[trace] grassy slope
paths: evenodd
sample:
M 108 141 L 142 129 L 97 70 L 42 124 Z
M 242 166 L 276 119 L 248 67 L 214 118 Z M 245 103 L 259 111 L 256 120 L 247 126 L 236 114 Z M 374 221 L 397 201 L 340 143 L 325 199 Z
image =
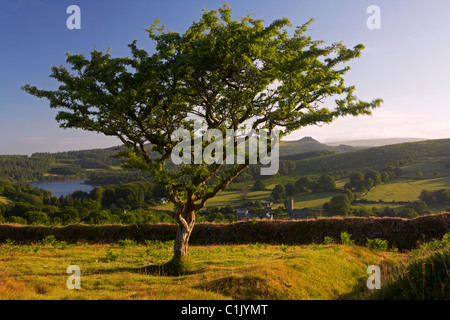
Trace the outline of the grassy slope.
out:
M 400 201 L 417 201 L 420 193 L 423 189 L 434 190 L 450 187 L 450 168 L 445 168 L 450 158 L 450 139 L 441 139 L 372 148 L 349 153 L 322 156 L 296 161 L 296 171 L 290 176 L 286 176 L 264 180 L 268 190 L 260 193 L 250 192 L 248 198 L 252 200 L 259 199 L 270 200 L 270 190 L 278 183 L 285 184 L 289 182 L 294 182 L 303 175 L 319 174 L 324 173 L 334 173 L 338 170 L 359 170 L 364 171 L 372 168 L 380 169 L 396 160 L 407 159 L 409 155 L 413 155 L 417 158 L 414 163 L 402 168 L 403 172 L 402 176 L 386 184 L 380 185 L 368 193 L 364 198 L 370 201 L 377 201 L 381 199 L 385 202 Z M 218 194 L 215 198 L 208 202 L 206 206 L 224 206 L 230 204 L 234 206 L 242 202 L 239 196 L 239 188 L 245 186 L 251 188 L 253 182 L 234 183 L 233 190 L 226 190 Z M 294 197 L 295 203 L 295 208 L 321 208 L 323 204 L 331 198 L 335 193 L 310 193 L 308 194 L 298 194 Z M 359 204 L 355 206 L 371 208 L 375 206 L 381 208 L 386 207 L 385 203 L 377 204 Z M 337 187 L 341 189 L 347 180 L 343 179 L 337 181 Z M 420 179 L 416 178 L 416 173 L 419 169 L 423 174 Z M 400 208 L 400 205 L 390 203 L 391 208 Z M 440 212 L 443 208 L 429 208 L 436 212 Z M 434 177 L 434 171 L 439 171 L 440 177 Z
M 277 184 L 285 184 L 289 182 L 294 182 L 303 175 L 317 175 L 323 173 L 335 173 L 339 170 L 359 170 L 363 171 L 372 168 L 381 169 L 392 161 L 405 159 L 410 155 L 416 156 L 416 161 L 403 169 L 402 179 L 397 179 L 390 183 L 379 186 L 367 194 L 366 199 L 372 201 L 377 201 L 381 199 L 386 202 L 399 201 L 413 201 L 418 200 L 418 196 L 423 189 L 434 190 L 450 186 L 450 169 L 445 167 L 450 158 L 450 139 L 443 139 L 439 140 L 431 140 L 372 148 L 353 152 L 315 157 L 296 161 L 296 170 L 292 175 L 264 180 L 268 191 L 258 192 L 250 192 L 246 201 L 251 200 L 270 200 L 270 191 Z M 246 186 L 252 188 L 253 182 L 233 183 L 233 189 L 225 190 L 207 202 L 207 207 L 232 205 L 236 206 L 244 202 L 239 195 L 241 187 Z M 315 194 L 296 194 L 295 199 L 295 208 L 319 208 L 335 194 L 333 193 L 317 193 Z M 298 152 L 298 145 L 319 144 L 318 142 L 293 141 L 291 142 L 283 142 L 283 147 L 288 149 L 292 147 Z M 163 210 L 173 210 L 173 204 L 157 205 L 154 209 Z M 358 205 L 355 207 L 383 207 L 387 204 Z M 420 180 L 414 176 L 417 170 L 422 171 L 423 176 Z M 339 189 L 345 184 L 346 180 L 338 180 L 337 185 Z M 442 176 L 437 178 L 433 177 L 434 171 L 439 171 Z M 445 208 L 430 208 L 437 212 Z M 6 198 L 0 197 L 0 203 L 5 202 Z M 400 207 L 391 202 L 390 207 Z
M 342 145 L 334 146 L 323 144 L 311 138 L 303 138 L 303 139 L 291 141 L 280 141 L 280 149 L 279 151 L 281 156 L 285 155 L 289 155 L 307 152 L 322 150 L 327 150 L 332 151 L 338 153 L 352 151 L 357 150 L 357 148 L 349 146 Z
M 135 246 L 121 248 L 116 245 L 83 245 L 69 246 L 64 249 L 42 246 L 37 253 L 32 251 L 35 246 L 11 246 L 3 245 L 0 249 L 0 299 L 336 299 L 342 296 L 350 297 L 354 288 L 364 284 L 367 278 L 366 269 L 368 265 L 397 261 L 403 256 L 399 254 L 394 256 L 386 252 L 376 253 L 363 247 L 339 245 L 330 245 L 290 246 L 283 250 L 281 246 L 251 245 L 227 246 L 191 246 L 190 255 L 196 266 L 196 271 L 192 274 L 175 277 L 164 276 L 156 274 L 145 274 L 143 267 L 146 262 L 159 263 L 168 260 L 172 254 L 170 246 L 159 247 Z M 73 264 L 78 265 L 82 271 L 81 290 L 69 290 L 66 286 L 67 277 L 66 268 Z M 116 261 L 103 261 L 107 250 L 120 255 Z
M 418 138 L 383 138 L 381 139 L 369 139 L 351 140 L 335 142 L 326 142 L 325 144 L 330 146 L 334 146 L 343 145 L 341 144 L 357 147 L 373 147 L 389 145 L 403 143 L 419 141 L 427 140 L 426 139 Z
M 432 140 L 379 147 L 371 148 L 348 153 L 336 154 L 328 155 L 296 161 L 296 175 L 318 174 L 326 172 L 335 172 L 339 170 L 356 170 L 381 169 L 387 165 L 391 165 L 393 161 L 401 160 L 405 160 L 409 157 L 422 158 L 450 157 L 450 139 L 443 139 L 439 140 Z
M 375 201 L 384 200 L 380 203 L 358 204 L 354 204 L 356 208 L 363 207 L 371 209 L 372 207 L 383 208 L 388 205 L 393 208 L 400 208 L 405 206 L 392 202 L 407 201 L 417 201 L 420 194 L 423 189 L 436 190 L 450 187 L 450 176 L 443 176 L 435 178 L 426 178 L 424 173 L 424 178 L 410 178 L 406 175 L 396 179 L 388 183 L 379 185 L 366 194 L 363 198 L 369 201 Z M 253 200 L 271 200 L 270 194 L 275 184 L 268 185 L 266 191 L 250 191 L 244 201 L 240 196 L 240 190 L 236 189 L 226 190 L 221 192 L 214 198 L 208 201 L 206 207 L 218 206 L 219 207 L 229 205 L 237 206 L 245 202 Z M 312 209 L 321 209 L 324 203 L 328 201 L 335 195 L 342 191 L 332 192 L 308 193 L 299 193 L 294 196 L 294 207 L 300 209 L 306 207 Z M 171 210 L 174 206 L 169 204 L 155 206 L 154 209 L 165 210 Z M 446 208 L 444 207 L 429 207 L 434 212 L 440 212 Z M 340 180 L 337 184 L 338 188 L 342 188 L 344 180 Z M 284 205 L 282 204 L 275 204 L 273 208 Z M 442 175 L 447 174 L 447 171 L 441 170 Z
M 445 165 L 448 161 L 448 157 L 437 157 L 435 158 L 423 158 L 419 159 L 414 163 L 403 168 L 403 173 L 400 178 L 396 178 L 390 183 L 379 185 L 364 196 L 364 198 L 370 201 L 379 201 L 381 198 L 384 202 L 401 201 L 417 201 L 422 190 L 426 189 L 431 191 L 450 187 L 450 168 L 446 168 Z M 444 210 L 446 206 L 429 207 L 434 212 L 439 212 Z M 422 171 L 423 175 L 420 179 L 416 177 L 416 170 Z M 434 177 L 433 174 L 436 170 L 440 172 L 440 177 Z M 389 207 L 397 207 L 399 206 L 389 202 Z M 375 207 L 383 207 L 387 204 L 380 203 Z M 372 204 L 365 207 L 372 207 Z

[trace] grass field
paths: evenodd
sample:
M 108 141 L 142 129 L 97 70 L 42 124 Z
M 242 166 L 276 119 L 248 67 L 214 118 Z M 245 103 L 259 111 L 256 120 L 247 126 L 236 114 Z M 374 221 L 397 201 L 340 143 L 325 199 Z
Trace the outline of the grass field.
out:
M 370 201 L 377 201 L 380 199 L 391 202 L 393 201 L 418 201 L 420 193 L 425 189 L 431 191 L 450 187 L 450 177 L 439 177 L 441 178 L 421 179 L 404 179 L 406 178 L 396 179 L 392 182 L 380 185 L 375 188 L 366 194 L 364 198 Z
M 326 245 L 280 246 L 259 244 L 214 246 L 190 246 L 190 258 L 194 266 L 193 273 L 177 276 L 166 276 L 154 271 L 150 273 L 145 272 L 145 265 L 162 263 L 170 259 L 172 251 L 172 242 L 164 243 L 159 242 L 142 245 L 121 246 L 117 244 L 103 245 L 79 244 L 75 245 L 47 244 L 34 244 L 17 246 L 11 243 L 0 246 L 0 299 L 203 299 L 335 299 L 354 298 L 368 293 L 366 282 L 368 275 L 365 271 L 369 265 L 376 264 L 380 266 L 384 273 L 389 273 L 392 267 L 404 258 L 404 254 L 370 250 L 362 246 L 335 244 Z M 66 283 L 69 276 L 66 271 L 70 265 L 77 265 L 81 270 L 81 290 L 69 290 Z
M 423 158 L 419 159 L 414 163 L 402 168 L 403 172 L 401 176 L 388 183 L 379 185 L 362 197 L 369 201 L 375 201 L 380 203 L 360 204 L 355 204 L 355 208 L 371 208 L 375 207 L 381 209 L 387 206 L 398 209 L 404 207 L 404 205 L 395 204 L 395 202 L 409 202 L 418 201 L 420 193 L 425 189 L 430 190 L 436 190 L 450 187 L 450 169 L 445 166 L 448 161 L 448 157 L 439 157 L 435 158 Z M 300 176 L 292 176 L 288 177 L 274 178 L 265 180 L 267 190 L 258 192 L 250 191 L 247 197 L 247 200 L 243 201 L 240 196 L 240 187 L 247 186 L 251 191 L 251 183 L 244 183 L 234 184 L 232 190 L 225 190 L 218 194 L 215 198 L 208 201 L 207 207 L 232 205 L 236 206 L 246 201 L 253 200 L 270 200 L 270 193 L 276 184 L 285 184 L 289 182 L 295 182 Z M 304 208 L 317 209 L 321 209 L 324 203 L 328 201 L 335 195 L 341 192 L 339 190 L 335 192 L 321 193 L 303 193 L 294 195 L 294 207 L 299 209 Z M 337 188 L 342 188 L 349 179 L 338 179 L 336 183 Z M 445 209 L 445 207 L 429 207 L 431 211 L 437 213 Z M 424 175 L 420 178 L 416 178 L 416 173 L 419 169 Z M 434 175 L 437 170 L 441 174 L 437 178 Z M 275 204 L 272 208 L 276 208 L 283 204 Z
M 434 178 L 406 178 L 408 177 L 397 178 L 391 182 L 379 185 L 361 198 L 378 203 L 366 204 L 355 204 L 354 208 L 366 208 L 370 209 L 374 207 L 381 208 L 388 206 L 392 208 L 401 208 L 406 205 L 395 204 L 395 202 L 409 202 L 418 201 L 420 193 L 425 189 L 430 190 L 437 190 L 443 188 L 449 188 L 450 184 L 450 176 Z M 235 207 L 252 200 L 271 200 L 271 191 L 275 185 L 268 185 L 266 191 L 250 191 L 244 201 L 241 197 L 241 193 L 239 189 L 224 190 L 215 197 L 207 202 L 206 208 L 215 206 L 220 207 L 230 205 Z M 294 195 L 294 208 L 300 209 L 304 208 L 315 209 L 322 209 L 324 203 L 328 201 L 335 195 L 342 192 L 338 190 L 334 192 L 302 193 Z M 154 206 L 153 208 L 159 210 L 173 210 L 173 204 L 167 204 Z M 431 211 L 437 213 L 445 210 L 445 206 L 441 207 L 429 207 Z M 341 180 L 337 181 L 337 188 L 341 188 L 346 180 Z M 272 205 L 274 209 L 284 205 L 280 203 Z
M 450 159 L 447 157 L 432 157 L 434 158 L 425 157 L 423 158 L 418 159 L 414 163 L 409 165 L 404 168 L 402 176 L 411 178 L 415 178 L 417 170 L 422 171 L 424 179 L 430 178 L 434 178 L 434 172 L 439 171 L 443 175 L 450 175 L 450 168 L 445 167 Z
M 309 193 L 305 193 L 297 194 L 293 197 L 294 199 L 294 208 L 299 209 L 305 208 L 314 209 L 322 209 L 324 203 L 330 200 L 334 196 L 341 193 L 339 190 L 335 192 L 331 192 Z

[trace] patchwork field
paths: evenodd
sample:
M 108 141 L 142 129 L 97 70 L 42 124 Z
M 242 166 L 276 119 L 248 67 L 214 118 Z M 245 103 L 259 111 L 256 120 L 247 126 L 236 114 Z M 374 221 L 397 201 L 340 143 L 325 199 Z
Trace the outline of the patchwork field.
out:
M 378 186 L 366 194 L 364 198 L 370 201 L 377 201 L 382 198 L 385 201 L 417 201 L 420 194 L 424 189 L 430 190 L 436 190 L 450 187 L 450 177 L 439 177 L 441 178 L 423 179 L 397 179 L 393 182 L 381 185 Z
M 414 163 L 402 168 L 402 175 L 387 183 L 379 185 L 363 196 L 363 198 L 371 202 L 378 202 L 380 203 L 360 204 L 355 204 L 354 208 L 383 208 L 387 206 L 396 209 L 400 209 L 405 206 L 395 202 L 409 202 L 418 201 L 420 193 L 425 189 L 430 190 L 436 190 L 450 187 L 450 169 L 446 167 L 448 161 L 448 157 L 438 157 L 436 158 L 423 158 L 419 159 Z M 236 206 L 246 201 L 253 200 L 270 200 L 270 193 L 276 184 L 284 184 L 290 182 L 295 182 L 300 176 L 287 177 L 267 179 L 267 191 L 250 191 L 245 201 L 240 196 L 240 192 L 239 187 L 247 186 L 251 190 L 251 184 L 247 183 L 234 184 L 234 189 L 223 191 L 207 203 L 207 207 L 232 205 Z M 317 209 L 321 209 L 324 203 L 328 201 L 335 195 L 342 191 L 338 190 L 334 192 L 302 193 L 294 195 L 294 207 L 299 209 L 304 208 Z M 428 208 L 434 213 L 445 211 L 446 206 L 437 206 Z M 337 189 L 341 189 L 348 180 L 339 178 L 336 182 Z M 417 171 L 422 171 L 422 177 L 418 178 L 416 175 Z M 275 204 L 274 209 L 284 204 Z M 164 207 L 166 210 L 169 206 Z

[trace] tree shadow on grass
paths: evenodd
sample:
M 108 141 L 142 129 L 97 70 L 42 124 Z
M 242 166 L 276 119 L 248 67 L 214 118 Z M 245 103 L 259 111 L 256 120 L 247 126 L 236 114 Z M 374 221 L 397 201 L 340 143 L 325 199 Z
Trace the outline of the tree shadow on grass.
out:
M 365 280 L 366 279 L 360 279 L 349 292 L 344 293 L 339 295 L 337 295 L 336 300 L 372 300 L 370 291 L 367 287 Z
M 176 277 L 178 276 L 198 274 L 204 272 L 204 268 L 196 268 L 191 265 L 189 267 L 183 266 L 174 266 L 169 260 L 169 262 L 157 264 L 151 264 L 143 266 L 133 267 L 121 267 L 103 270 L 98 273 L 107 274 L 120 273 L 125 272 L 156 276 L 172 276 Z

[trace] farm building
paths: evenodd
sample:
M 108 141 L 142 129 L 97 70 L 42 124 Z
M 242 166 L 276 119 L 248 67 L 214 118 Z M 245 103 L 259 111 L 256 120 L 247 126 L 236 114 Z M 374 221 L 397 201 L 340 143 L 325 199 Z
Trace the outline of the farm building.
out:
M 295 219 L 306 219 L 310 218 L 310 210 L 306 209 L 294 209 L 294 201 L 291 197 L 291 199 L 287 199 L 287 212 L 290 218 Z

